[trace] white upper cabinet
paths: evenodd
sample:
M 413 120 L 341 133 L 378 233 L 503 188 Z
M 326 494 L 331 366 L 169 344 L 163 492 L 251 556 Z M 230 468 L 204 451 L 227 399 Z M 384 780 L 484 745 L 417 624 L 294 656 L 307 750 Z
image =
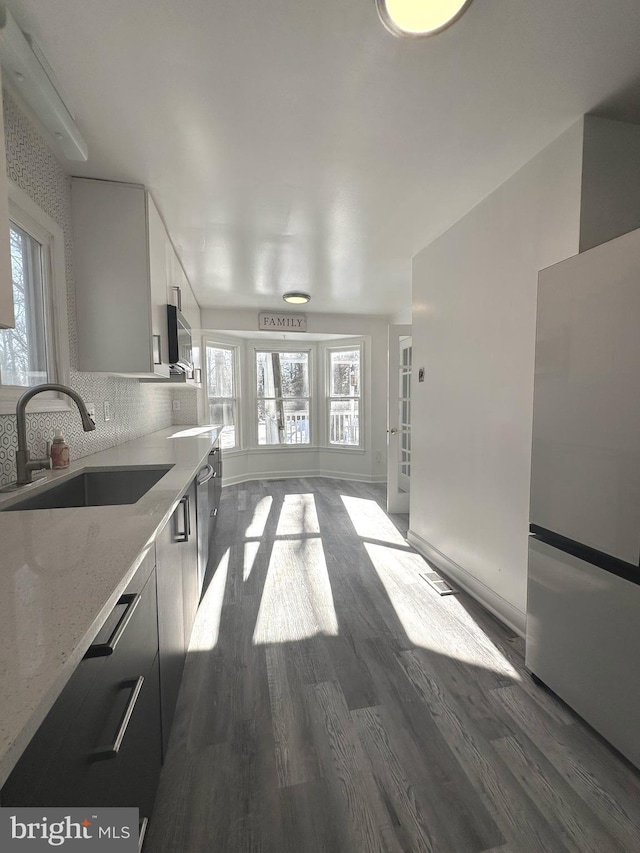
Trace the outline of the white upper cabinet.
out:
M 166 306 L 167 276 L 165 253 L 168 236 L 153 201 L 142 185 L 74 178 L 72 182 L 72 210 L 78 342 L 78 366 L 81 371 L 99 372 L 142 377 L 169 377 Z
M 6 160 L 4 134 L 4 123 L 0 121 L 0 175 L 0 328 L 13 328 L 15 324 L 14 317 L 13 291 L 10 259 L 9 232 L 8 201 L 6 171 L 5 164 Z M 0 82 L 0 118 L 2 114 L 2 91 Z

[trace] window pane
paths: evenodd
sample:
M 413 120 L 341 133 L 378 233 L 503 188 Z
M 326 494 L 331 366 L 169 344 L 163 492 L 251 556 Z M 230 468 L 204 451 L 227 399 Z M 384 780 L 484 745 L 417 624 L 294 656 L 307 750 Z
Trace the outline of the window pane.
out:
M 47 369 L 45 318 L 45 302 L 42 271 L 42 247 L 35 239 L 12 223 L 10 229 L 10 245 L 16 329 L 0 330 L 0 382 L 5 385 L 30 386 L 46 382 L 48 378 Z
M 207 385 L 209 397 L 234 397 L 234 353 L 232 349 L 207 346 Z
M 279 430 L 279 421 L 276 401 L 271 400 L 258 400 L 258 445 L 276 445 L 280 443 Z
M 257 379 L 257 393 L 259 397 L 272 397 L 276 396 L 275 392 L 274 375 L 274 361 L 272 357 L 278 354 L 267 352 L 256 352 Z
M 282 400 L 278 402 L 274 400 L 258 400 L 258 445 L 295 444 L 308 444 L 310 440 L 309 423 L 309 402 L 305 400 Z
M 359 402 L 354 399 L 351 400 L 331 400 L 330 407 L 329 440 L 330 444 L 351 445 L 359 446 Z
M 305 397 L 309 395 L 308 378 L 308 353 L 279 353 L 282 379 L 282 397 Z
M 330 353 L 330 396 L 335 397 L 340 396 L 351 397 L 360 395 L 360 350 L 352 351 L 334 351 Z
M 259 397 L 307 397 L 309 392 L 308 375 L 308 353 L 264 352 L 256 352 L 257 378 L 257 393 Z
M 209 400 L 210 423 L 216 425 L 225 425 L 220 436 L 220 446 L 224 449 L 230 449 L 236 447 L 235 401 L 217 400 Z
M 309 405 L 308 401 L 284 401 L 283 406 L 285 423 L 284 438 L 284 444 L 309 444 Z

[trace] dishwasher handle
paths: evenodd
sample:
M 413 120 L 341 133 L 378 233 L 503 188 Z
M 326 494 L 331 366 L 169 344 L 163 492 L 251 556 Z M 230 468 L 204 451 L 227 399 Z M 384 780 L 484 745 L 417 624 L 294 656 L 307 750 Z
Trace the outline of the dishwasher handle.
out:
M 212 466 L 209 464 L 200 471 L 197 480 L 197 486 L 203 486 L 208 482 L 215 476 L 215 472 Z

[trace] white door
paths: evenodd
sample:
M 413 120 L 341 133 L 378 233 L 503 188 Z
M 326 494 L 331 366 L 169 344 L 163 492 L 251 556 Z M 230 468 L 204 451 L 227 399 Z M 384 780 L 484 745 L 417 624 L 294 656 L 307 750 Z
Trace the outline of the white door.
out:
M 411 390 L 412 342 L 410 325 L 391 325 L 389 329 L 389 341 L 388 352 L 389 366 L 387 434 L 387 511 L 394 513 L 408 513 L 410 496 L 411 450 Z

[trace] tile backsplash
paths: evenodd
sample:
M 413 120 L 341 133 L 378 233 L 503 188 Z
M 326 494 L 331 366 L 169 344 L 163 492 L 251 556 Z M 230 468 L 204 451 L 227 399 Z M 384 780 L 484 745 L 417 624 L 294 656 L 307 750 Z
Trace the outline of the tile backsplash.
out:
M 69 444 L 72 459 L 105 449 L 172 424 L 172 389 L 162 385 L 140 383 L 136 380 L 77 372 L 77 347 L 71 227 L 71 197 L 70 178 L 56 158 L 41 135 L 21 110 L 11 94 L 4 91 L 4 118 L 8 176 L 64 230 L 66 277 L 71 362 L 70 385 L 81 394 L 85 401 L 95 403 L 97 429 L 84 434 L 75 405 L 70 412 L 33 413 L 27 415 L 27 434 L 29 448 L 34 455 L 44 455 L 47 441 L 52 437 L 54 428 L 60 428 Z M 15 415 L 0 415 L 0 486 L 15 479 Z M 104 401 L 111 403 L 112 419 L 104 422 Z

